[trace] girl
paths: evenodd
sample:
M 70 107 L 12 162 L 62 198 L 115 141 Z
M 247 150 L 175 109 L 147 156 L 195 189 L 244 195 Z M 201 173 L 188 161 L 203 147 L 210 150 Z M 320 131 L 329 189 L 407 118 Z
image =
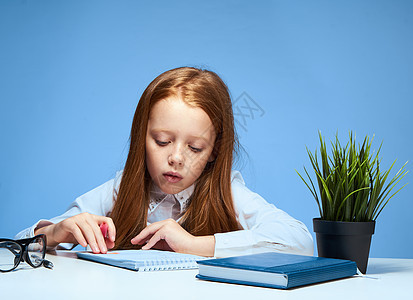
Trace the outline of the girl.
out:
M 153 248 L 206 256 L 221 257 L 269 251 L 277 251 L 313 255 L 312 238 L 304 224 L 294 219 L 247 188 L 239 172 L 232 171 L 233 153 L 238 147 L 234 126 L 231 101 L 227 87 L 217 74 L 210 71 L 184 67 L 168 71 L 155 78 L 145 90 L 138 104 L 133 120 L 130 138 L 130 147 L 124 170 L 117 173 L 116 178 L 77 198 L 63 215 L 49 220 L 41 220 L 31 227 L 19 233 L 16 238 L 30 237 L 42 233 L 46 234 L 48 246 L 71 248 L 74 244 L 89 245 L 94 253 L 106 253 L 108 249 Z M 99 227 L 104 223 L 108 225 L 108 235 L 104 237 Z

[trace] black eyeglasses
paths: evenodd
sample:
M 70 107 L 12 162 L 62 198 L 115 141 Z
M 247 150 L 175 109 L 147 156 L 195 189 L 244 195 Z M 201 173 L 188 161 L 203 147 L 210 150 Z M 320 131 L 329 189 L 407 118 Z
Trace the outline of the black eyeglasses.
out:
M 7 239 L 0 239 L 0 272 L 6 272 L 14 270 L 22 261 L 24 261 L 34 268 L 42 266 L 52 269 L 54 265 L 49 261 L 44 259 L 46 251 L 46 236 L 43 234 L 41 234 L 31 238 L 17 240 Z

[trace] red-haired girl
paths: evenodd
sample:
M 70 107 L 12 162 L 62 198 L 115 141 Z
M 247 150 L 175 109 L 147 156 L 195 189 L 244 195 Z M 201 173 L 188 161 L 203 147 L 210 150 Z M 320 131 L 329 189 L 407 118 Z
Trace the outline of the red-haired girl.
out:
M 153 80 L 146 89 L 141 97 L 134 116 L 130 137 L 130 148 L 124 169 L 112 180 L 77 198 L 63 215 L 49 220 L 41 220 L 31 227 L 19 233 L 17 239 L 42 233 L 46 234 L 48 246 L 71 247 L 75 244 L 89 245 L 94 253 L 106 253 L 108 249 L 153 248 L 206 256 L 220 257 L 270 251 L 277 251 L 313 255 L 313 245 L 311 236 L 304 224 L 296 220 L 247 188 L 239 172 L 232 170 L 234 151 L 238 149 L 230 96 L 226 85 L 215 72 L 190 67 L 184 67 L 167 71 Z M 108 225 L 108 234 L 105 238 L 99 228 L 104 223 Z

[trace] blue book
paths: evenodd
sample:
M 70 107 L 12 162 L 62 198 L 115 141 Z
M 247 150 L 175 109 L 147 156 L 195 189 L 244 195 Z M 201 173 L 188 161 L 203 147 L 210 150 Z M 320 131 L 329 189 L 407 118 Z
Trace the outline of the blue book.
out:
M 327 258 L 270 252 L 264 253 L 216 259 L 210 259 L 198 261 L 199 273 L 196 277 L 205 280 L 230 283 L 285 289 L 342 278 L 349 277 L 357 274 L 357 267 L 355 262 L 346 260 Z

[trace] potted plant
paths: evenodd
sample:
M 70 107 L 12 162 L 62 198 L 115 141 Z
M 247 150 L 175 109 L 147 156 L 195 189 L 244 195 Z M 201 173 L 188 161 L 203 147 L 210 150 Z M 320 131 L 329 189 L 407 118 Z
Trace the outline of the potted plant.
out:
M 349 141 L 344 147 L 340 144 L 337 134 L 334 142 L 331 142 L 331 155 L 327 154 L 326 143 L 319 131 L 320 147 L 320 163 L 316 150 L 314 154 L 307 148 L 307 152 L 317 181 L 318 191 L 305 167 L 304 169 L 308 182 L 297 172 L 300 177 L 306 185 L 317 202 L 321 218 L 313 218 L 313 224 L 317 242 L 318 256 L 326 257 L 354 260 L 362 273 L 366 272 L 372 234 L 374 233 L 376 219 L 392 197 L 400 191 L 405 185 L 392 193 L 393 189 L 408 172 L 405 168 L 406 162 L 393 178 L 389 179 L 389 174 L 395 163 L 395 160 L 388 170 L 381 170 L 379 155 L 381 145 L 377 152 L 371 151 L 372 139 L 366 136 L 362 145 L 357 147 L 351 131 L 349 135 Z

